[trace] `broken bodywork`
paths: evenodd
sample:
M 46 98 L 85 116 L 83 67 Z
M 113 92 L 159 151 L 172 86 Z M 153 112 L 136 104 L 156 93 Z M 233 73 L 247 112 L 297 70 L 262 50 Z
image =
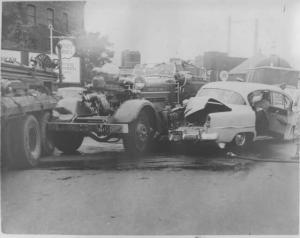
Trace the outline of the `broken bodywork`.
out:
M 255 113 L 245 105 L 232 105 L 224 103 L 212 97 L 201 96 L 192 98 L 187 102 L 184 112 L 184 123 L 177 128 L 169 131 L 169 141 L 192 141 L 196 142 L 203 141 L 215 141 L 221 146 L 225 143 L 231 142 L 236 134 L 243 132 L 251 133 L 255 134 Z

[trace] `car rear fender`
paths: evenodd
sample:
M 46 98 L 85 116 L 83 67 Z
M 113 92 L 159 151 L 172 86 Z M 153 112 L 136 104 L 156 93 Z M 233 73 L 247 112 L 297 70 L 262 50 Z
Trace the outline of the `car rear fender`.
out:
M 241 106 L 240 111 L 239 109 L 227 112 L 223 112 L 211 113 L 209 114 L 210 120 L 210 125 L 209 132 L 217 132 L 219 136 L 218 140 L 222 142 L 228 142 L 232 141 L 236 134 L 244 132 L 245 133 L 250 133 L 254 137 L 256 136 L 255 125 L 255 112 L 251 110 L 243 110 Z

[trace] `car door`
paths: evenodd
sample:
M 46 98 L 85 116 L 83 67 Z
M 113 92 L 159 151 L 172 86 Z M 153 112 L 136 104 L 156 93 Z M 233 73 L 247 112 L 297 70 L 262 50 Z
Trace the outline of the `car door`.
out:
M 267 116 L 269 123 L 269 131 L 271 134 L 285 138 L 289 135 L 292 129 L 294 122 L 295 115 L 294 114 L 292 110 L 292 101 L 290 98 L 283 94 L 279 92 L 271 91 L 271 103 L 267 111 Z

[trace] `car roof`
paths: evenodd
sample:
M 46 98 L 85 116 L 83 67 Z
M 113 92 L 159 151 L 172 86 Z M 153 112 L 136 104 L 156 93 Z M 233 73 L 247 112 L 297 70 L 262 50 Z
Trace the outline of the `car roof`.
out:
M 228 81 L 222 82 L 224 81 L 219 81 L 217 82 L 213 82 L 205 84 L 202 88 L 215 88 L 231 90 L 239 93 L 245 97 L 246 97 L 252 92 L 258 90 L 269 90 L 278 92 L 288 96 L 290 96 L 278 86 L 271 85 L 259 83 L 241 82 Z

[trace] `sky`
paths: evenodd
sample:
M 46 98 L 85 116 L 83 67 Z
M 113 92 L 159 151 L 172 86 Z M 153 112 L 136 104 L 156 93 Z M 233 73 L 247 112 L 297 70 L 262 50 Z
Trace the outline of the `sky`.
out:
M 216 51 L 227 52 L 230 56 L 243 57 L 250 57 L 254 54 L 255 36 L 255 22 L 257 18 L 257 48 L 265 55 L 277 54 L 286 59 L 295 67 L 300 69 L 300 1 L 294 0 L 96 0 L 87 0 L 85 8 L 85 29 L 90 32 L 99 32 L 103 35 L 107 35 L 109 39 L 113 44 L 112 48 L 115 52 L 114 63 L 120 65 L 120 52 L 127 49 L 140 51 L 143 63 L 165 62 L 174 57 L 186 59 L 192 59 L 206 51 Z M 230 45 L 228 52 L 228 39 L 229 17 L 231 18 Z

